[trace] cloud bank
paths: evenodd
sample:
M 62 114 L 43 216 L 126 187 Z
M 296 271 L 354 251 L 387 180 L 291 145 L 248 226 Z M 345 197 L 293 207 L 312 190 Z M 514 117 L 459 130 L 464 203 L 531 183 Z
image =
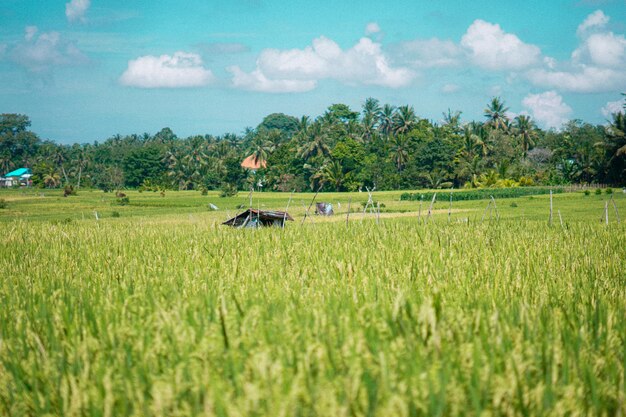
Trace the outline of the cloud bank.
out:
M 214 80 L 213 74 L 210 70 L 203 67 L 202 60 L 198 54 L 179 51 L 171 55 L 152 56 L 152 55 L 143 56 L 128 62 L 128 67 L 121 76 L 119 80 L 122 85 L 143 88 L 182 88 L 199 87 L 207 85 Z

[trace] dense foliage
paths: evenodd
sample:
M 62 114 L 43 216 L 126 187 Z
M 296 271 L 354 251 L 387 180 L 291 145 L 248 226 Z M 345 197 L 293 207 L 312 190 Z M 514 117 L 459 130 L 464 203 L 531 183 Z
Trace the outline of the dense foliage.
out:
M 217 137 L 210 135 L 179 138 L 168 127 L 153 135 L 117 135 L 101 143 L 62 145 L 40 139 L 29 130 L 30 120 L 25 115 L 6 114 L 0 115 L 0 169 L 4 173 L 13 168 L 24 166 L 33 168 L 35 184 L 42 187 L 58 187 L 71 184 L 78 188 L 86 186 L 109 190 L 131 187 L 146 189 L 222 189 L 228 194 L 255 185 L 278 191 L 315 189 L 347 191 L 374 187 L 379 190 L 460 187 L 504 187 L 515 185 L 586 183 L 626 184 L 626 124 L 624 113 L 616 113 L 606 126 L 588 124 L 578 120 L 569 121 L 560 131 L 538 129 L 529 116 L 521 115 L 509 120 L 505 103 L 496 97 L 484 109 L 485 121 L 461 123 L 461 113 L 448 110 L 440 124 L 418 117 L 411 106 L 381 105 L 376 99 L 368 98 L 359 113 L 342 104 L 333 104 L 316 120 L 304 115 L 300 119 L 282 114 L 270 114 L 255 129 L 247 128 L 242 135 L 228 134 Z M 239 163 L 251 154 L 257 162 L 267 162 L 267 167 L 254 172 L 245 171 Z

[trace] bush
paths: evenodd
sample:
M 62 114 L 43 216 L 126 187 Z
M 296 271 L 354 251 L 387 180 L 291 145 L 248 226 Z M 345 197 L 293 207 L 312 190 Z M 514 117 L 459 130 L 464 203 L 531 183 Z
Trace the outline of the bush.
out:
M 120 213 L 117 211 L 113 211 L 112 213 L 112 217 L 117 218 L 121 217 L 120 216 Z
M 229 197 L 236 196 L 238 193 L 237 187 L 232 184 L 226 183 L 222 185 L 222 186 L 220 194 L 220 197 Z
M 596 188 L 595 191 L 595 195 L 601 195 L 602 191 L 600 188 Z
M 122 206 L 128 205 L 130 202 L 129 197 L 125 196 L 116 199 L 116 204 Z
M 510 207 L 517 208 L 518 206 L 516 202 L 512 202 L 510 205 Z
M 589 196 L 591 194 L 590 190 L 585 190 L 584 193 L 585 196 Z
M 0 199 L 0 209 L 4 209 L 7 208 L 8 204 L 7 204 L 6 200 L 2 199 Z
M 606 188 L 605 191 L 606 194 L 613 194 L 613 189 L 611 188 Z
M 451 192 L 454 201 L 479 200 L 488 199 L 492 196 L 497 199 L 508 198 L 513 198 L 531 195 L 549 194 L 551 189 L 555 195 L 564 192 L 563 188 L 537 187 L 513 187 L 509 188 L 484 188 Z M 402 193 L 399 200 L 408 201 L 419 201 L 423 197 L 424 201 L 428 201 L 432 199 L 434 192 L 426 192 L 422 193 Z M 439 193 L 439 199 L 449 200 L 449 192 Z
M 76 191 L 72 185 L 66 185 L 64 188 L 64 197 L 69 197 L 67 196 L 73 195 L 73 196 L 77 195 Z

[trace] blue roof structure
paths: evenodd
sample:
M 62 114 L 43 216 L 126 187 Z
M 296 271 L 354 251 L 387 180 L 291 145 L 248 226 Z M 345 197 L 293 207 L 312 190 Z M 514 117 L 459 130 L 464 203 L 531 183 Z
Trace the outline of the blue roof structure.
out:
M 5 173 L 5 177 L 20 177 L 27 174 L 31 174 L 31 169 L 29 168 L 20 168 L 6 174 Z

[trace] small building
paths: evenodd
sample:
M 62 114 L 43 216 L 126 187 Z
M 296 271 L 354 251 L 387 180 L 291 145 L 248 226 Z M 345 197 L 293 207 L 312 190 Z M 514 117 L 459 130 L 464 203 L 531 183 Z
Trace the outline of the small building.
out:
M 249 209 L 221 224 L 237 228 L 247 228 L 270 227 L 277 227 L 282 228 L 286 220 L 292 221 L 294 220 L 288 213 L 280 211 L 268 211 L 252 209 Z
M 315 214 L 325 216 L 330 216 L 334 214 L 334 212 L 333 207 L 331 203 L 319 202 L 316 205 Z
M 25 186 L 29 186 L 33 183 L 31 182 L 32 172 L 30 168 L 19 168 L 4 175 L 4 177 L 0 178 L 0 186 L 2 187 Z

